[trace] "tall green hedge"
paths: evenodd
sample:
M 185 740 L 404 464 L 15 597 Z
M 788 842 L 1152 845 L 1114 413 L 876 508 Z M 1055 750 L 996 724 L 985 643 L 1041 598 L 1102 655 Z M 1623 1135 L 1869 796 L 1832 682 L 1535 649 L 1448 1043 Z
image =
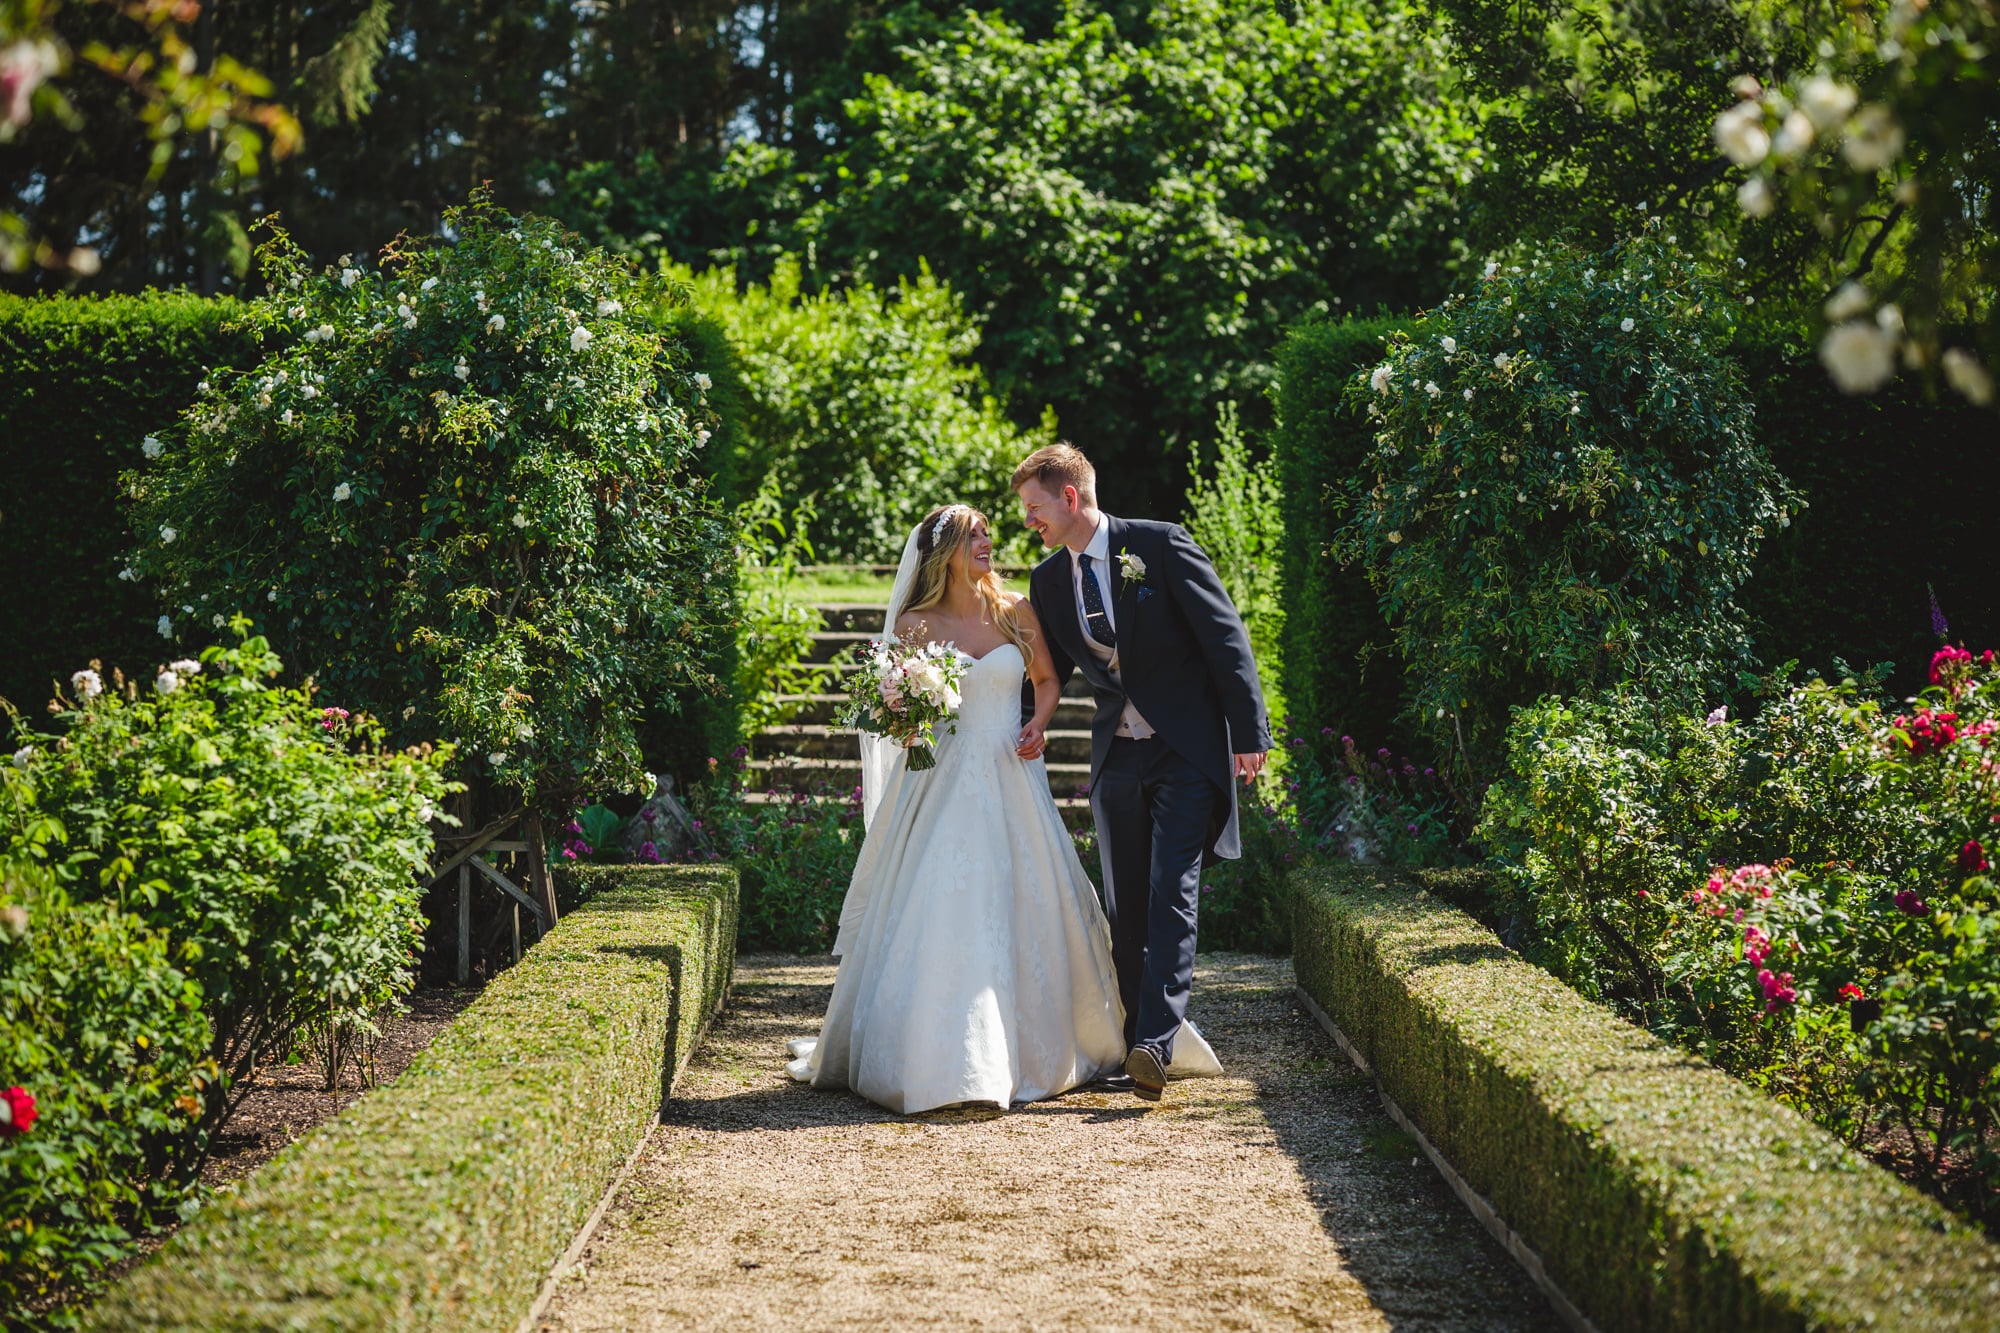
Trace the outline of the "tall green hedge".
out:
M 8 591 L 0 600 L 0 694 L 28 713 L 38 713 L 50 696 L 50 686 L 95 658 L 140 673 L 169 656 L 154 627 L 159 610 L 149 589 L 117 578 L 132 542 L 118 494 L 118 473 L 140 464 L 143 438 L 174 423 L 209 366 L 249 364 L 257 355 L 254 335 L 227 328 L 234 301 L 155 292 L 139 296 L 69 299 L 0 297 L 0 586 Z
M 87 1327 L 105 1330 L 460 1330 L 513 1328 L 623 1162 L 627 1160 L 726 994 L 733 968 L 738 892 L 731 867 L 626 867 L 580 871 L 589 900 L 496 980 L 394 1083 L 366 1097 L 213 1203 L 147 1263 L 122 1279 L 86 1317 Z
M 1601 1330 L 1695 1333 L 1990 1329 L 2000 1292 L 2000 1248 L 1799 1115 L 1595 1005 L 1505 948 L 1492 931 L 1394 872 L 1323 866 L 1294 875 L 1297 981 L 1359 1049 L 1386 1091 L 1439 1151 L 1540 1258 L 1557 1285 Z
M 236 302 L 153 291 L 139 296 L 30 299 L 0 295 L 0 586 L 11 590 L 0 602 L 0 694 L 26 713 L 39 713 L 52 685 L 96 657 L 129 673 L 146 672 L 168 655 L 154 625 L 161 610 L 150 589 L 118 578 L 133 541 L 116 481 L 121 470 L 142 465 L 142 440 L 176 421 L 208 369 L 252 364 L 259 355 L 254 335 L 228 327 Z M 667 334 L 684 342 L 713 382 L 708 398 L 723 420 L 703 451 L 700 464 L 725 505 L 741 498 L 737 471 L 744 390 L 740 366 L 722 326 L 690 306 L 674 306 L 656 316 Z M 648 761 L 688 777 L 705 772 L 707 756 L 728 753 L 740 731 L 736 701 L 691 694 L 679 699 L 680 711 L 659 713 L 642 730 Z M 714 666 L 720 679 L 734 679 L 732 662 Z
M 1381 359 L 1387 337 L 1408 323 L 1393 317 L 1341 320 L 1315 320 L 1292 327 L 1279 351 L 1275 448 L 1282 493 L 1284 541 L 1281 558 L 1281 602 L 1286 612 L 1281 643 L 1282 688 L 1293 732 L 1317 747 L 1321 728 L 1350 733 L 1371 749 L 1378 745 L 1407 746 L 1412 737 L 1400 717 L 1405 701 L 1401 668 L 1375 594 L 1359 570 L 1343 570 L 1330 561 L 1325 551 L 1343 517 L 1329 492 L 1352 474 L 1373 439 L 1365 421 L 1344 406 L 1343 393 L 1355 373 Z
M 1738 599 L 1751 616 L 1755 651 L 1768 667 L 1793 659 L 1830 674 L 1836 656 L 1855 668 L 1894 660 L 1898 693 L 1916 689 L 1934 648 L 1926 586 L 1934 587 L 1955 639 L 1973 648 L 2000 647 L 2000 584 L 1990 576 L 1990 521 L 1981 497 L 2000 492 L 2000 457 L 1992 415 L 1948 394 L 1933 397 L 1915 377 L 1903 377 L 1873 397 L 1847 397 L 1831 387 L 1804 328 L 1774 322 L 1743 327 L 1732 346 L 1755 402 L 1757 426 L 1779 469 L 1809 503 L 1789 529 L 1767 535 L 1754 572 Z M 1275 437 L 1285 504 L 1283 684 L 1294 730 L 1316 743 L 1322 727 L 1353 734 L 1365 747 L 1405 745 L 1403 674 L 1373 592 L 1358 571 L 1335 568 L 1324 549 L 1343 517 L 1328 489 L 1351 476 L 1372 436 L 1366 421 L 1342 401 L 1354 375 L 1379 360 L 1384 340 L 1406 322 L 1381 318 L 1307 322 L 1291 329 L 1279 355 L 1279 424 Z

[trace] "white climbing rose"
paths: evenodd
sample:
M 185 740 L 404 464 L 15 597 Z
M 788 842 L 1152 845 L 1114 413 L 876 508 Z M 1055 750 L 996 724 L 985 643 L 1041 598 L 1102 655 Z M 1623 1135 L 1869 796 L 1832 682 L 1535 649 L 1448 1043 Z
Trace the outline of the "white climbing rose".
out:
M 176 540 L 177 530 L 169 525 L 163 525 L 159 530 L 159 535 L 163 544 L 171 544 Z
M 102 680 L 97 671 L 90 669 L 84 669 L 73 673 L 71 680 L 72 688 L 83 700 L 90 700 L 103 692 Z
M 142 442 L 142 453 L 148 460 L 155 460 L 162 456 L 165 447 L 163 443 L 157 436 L 147 435 Z
M 1751 167 L 1762 161 L 1769 153 L 1772 145 L 1770 136 L 1764 125 L 1764 112 L 1760 102 L 1750 100 L 1741 102 L 1718 115 L 1713 125 L 1713 135 L 1718 148 L 1738 167 Z
M 610 298 L 603 298 L 596 303 L 596 311 L 599 316 L 609 317 L 619 315 L 622 311 L 622 304 L 617 300 Z
M 573 329 L 569 339 L 569 344 L 572 351 L 581 352 L 589 346 L 593 336 L 588 329 L 579 325 Z
M 1448 355 L 1455 354 L 1458 349 L 1458 345 L 1454 337 L 1446 335 L 1441 338 L 1440 343 L 1441 347 Z
M 1621 320 L 1619 327 L 1621 332 L 1629 333 L 1633 331 L 1635 327 L 1635 322 L 1633 318 L 1628 316 Z
M 170 618 L 164 614 L 157 618 L 156 629 L 163 638 L 171 638 L 173 634 L 173 628 Z
M 201 662 L 191 659 L 180 659 L 170 663 L 168 668 L 183 678 L 190 678 L 198 674 L 201 670 Z
M 1747 217 L 1760 218 L 1768 217 L 1775 209 L 1775 197 L 1768 183 L 1761 177 L 1753 177 L 1744 181 L 1737 189 L 1736 196 L 1739 208 Z
M 511 524 L 518 529 L 525 529 L 529 524 L 529 520 L 525 513 L 517 510 L 510 519 Z
M 1854 169 L 1866 172 L 1878 171 L 1890 165 L 1901 153 L 1905 140 L 1904 132 L 1887 106 L 1872 102 L 1861 109 L 1847 125 L 1846 134 L 1841 146 L 1843 155 Z
M 1393 369 L 1385 363 L 1377 366 L 1371 374 L 1369 382 L 1372 390 L 1378 393 L 1386 392 L 1390 386 L 1393 376 Z
M 347 501 L 352 496 L 351 485 L 344 481 L 334 487 L 332 494 L 333 500 L 337 502 Z
M 179 688 L 181 682 L 178 674 L 170 669 L 166 669 L 159 672 L 156 678 L 156 689 L 163 694 L 170 694 Z
M 491 331 L 497 332 L 503 330 L 506 322 L 504 318 L 501 314 L 495 313 L 487 322 L 487 328 Z
M 1819 350 L 1821 359 L 1838 387 L 1848 393 L 1871 393 L 1887 382 L 1894 374 L 1893 340 L 1877 326 L 1862 320 L 1849 320 L 1830 329 L 1821 341 Z

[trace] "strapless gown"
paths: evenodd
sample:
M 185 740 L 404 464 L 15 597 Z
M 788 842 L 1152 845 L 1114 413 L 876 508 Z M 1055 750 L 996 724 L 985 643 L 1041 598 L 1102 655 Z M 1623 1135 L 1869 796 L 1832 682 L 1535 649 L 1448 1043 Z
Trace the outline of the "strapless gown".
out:
M 851 880 L 836 947 L 841 959 L 820 1037 L 792 1042 L 791 1076 L 819 1087 L 846 1087 L 899 1114 L 970 1102 L 1006 1107 L 1054 1096 L 1124 1066 L 1123 1020 L 1105 917 L 1050 792 L 1043 760 L 1024 761 L 1015 754 L 1025 662 L 1017 646 L 1005 644 L 967 665 L 955 731 L 939 738 L 936 768 L 914 773 L 895 763 Z M 1190 1024 L 1176 1040 L 1172 1071 L 1177 1078 L 1220 1073 L 1214 1054 Z

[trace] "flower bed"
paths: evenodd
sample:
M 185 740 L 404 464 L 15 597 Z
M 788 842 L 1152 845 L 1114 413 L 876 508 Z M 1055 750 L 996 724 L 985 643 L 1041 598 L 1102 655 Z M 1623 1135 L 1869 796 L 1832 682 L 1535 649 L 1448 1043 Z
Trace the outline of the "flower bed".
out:
M 726 992 L 734 956 L 736 878 L 727 867 L 588 867 L 572 873 L 598 881 L 587 903 L 501 977 L 399 1079 L 305 1139 L 213 1206 L 102 1300 L 86 1322 L 102 1329 L 337 1328 L 407 1329 L 512 1327 L 638 1140 Z
M 1492 933 L 1420 885 L 1423 875 L 1318 866 L 1296 876 L 1296 967 L 1300 986 L 1326 1010 L 1370 1063 L 1382 1086 L 1464 1178 L 1540 1257 L 1551 1278 L 1600 1329 L 1984 1329 L 2000 1291 L 2000 1250 L 1803 1118 L 1615 1017 L 1506 950 Z

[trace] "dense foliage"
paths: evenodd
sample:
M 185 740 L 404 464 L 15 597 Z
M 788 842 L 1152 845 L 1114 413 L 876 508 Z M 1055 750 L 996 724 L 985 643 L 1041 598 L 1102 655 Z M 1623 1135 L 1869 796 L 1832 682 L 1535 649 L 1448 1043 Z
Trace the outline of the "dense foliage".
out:
M 1086 3 L 1065 3 L 1045 31 L 993 14 L 962 14 L 938 34 L 914 41 L 845 108 L 853 123 L 840 147 L 799 181 L 795 248 L 810 240 L 822 266 L 882 284 L 925 263 L 960 292 L 985 329 L 980 357 L 1018 412 L 1051 402 L 1065 432 L 1116 477 L 1118 502 L 1137 513 L 1170 513 L 1184 474 L 1186 442 L 1207 429 L 1222 398 L 1253 402 L 1270 380 L 1269 353 L 1284 326 L 1315 305 L 1406 304 L 1438 294 L 1464 252 L 1452 222 L 1456 194 L 1477 163 L 1468 108 L 1450 96 L 1443 49 L 1414 10 L 1327 2 L 1283 11 L 1243 0 L 1173 0 L 1126 19 Z M 783 223 L 786 158 L 766 155 L 767 212 Z
M 80 669 L 56 704 L 57 736 L 28 733 L 2 776 L 7 801 L 0 811 L 0 850 L 40 862 L 72 899 L 111 903 L 160 932 L 199 993 L 215 1059 L 229 1079 L 210 1083 L 198 1121 L 206 1132 L 226 1119 L 255 1063 L 284 1053 L 304 1030 L 338 1019 L 365 1024 L 407 989 L 423 923 L 417 915 L 420 879 L 444 796 L 446 751 L 385 749 L 379 724 L 351 710 L 320 705 L 309 690 L 277 685 L 278 660 L 258 637 L 230 649 L 209 648 L 199 661 L 175 661 L 145 682 Z M 181 1165 L 200 1160 L 206 1135 L 178 1145 Z
M 803 293 L 800 262 L 788 256 L 777 264 L 767 284 L 739 288 L 734 270 L 674 271 L 690 287 L 695 304 L 724 328 L 742 369 L 744 395 L 734 468 L 746 493 L 770 479 L 789 505 L 811 502 L 811 516 L 801 534 L 822 561 L 894 564 L 916 519 L 940 503 L 971 503 L 997 518 L 1016 507 L 1006 483 L 1016 462 L 1053 438 L 1049 424 L 1023 434 L 1007 420 L 972 358 L 981 336 L 954 293 L 926 271 L 881 292 L 865 284 L 835 292 Z
M 1340 549 L 1369 572 L 1404 661 L 1416 716 L 1475 789 L 1494 773 L 1510 707 L 1542 694 L 1645 678 L 1657 688 L 1683 690 L 1727 679 L 1749 659 L 1742 615 L 1732 602 L 1763 536 L 1789 520 L 1790 497 L 1756 436 L 1741 378 L 1723 350 L 1735 322 L 1730 298 L 1703 278 L 1690 258 L 1658 230 L 1596 257 L 1561 249 L 1488 280 L 1421 319 L 1351 391 L 1380 425 L 1373 449 L 1348 487 L 1353 517 Z
M 176 1215 L 191 1178 L 166 1171 L 176 1146 L 198 1132 L 204 1093 L 217 1079 L 199 988 L 187 973 L 190 952 L 110 901 L 75 904 L 29 863 L 10 861 L 0 888 L 0 1085 L 12 1090 L 6 1128 L 0 1135 L 0 1318 L 9 1328 L 34 1327 L 108 1265 L 129 1252 L 134 1236 Z
M 131 576 L 161 588 L 173 608 L 158 627 L 172 641 L 198 640 L 241 611 L 345 706 L 370 711 L 401 738 L 450 738 L 483 778 L 551 808 L 580 791 L 633 788 L 642 769 L 636 727 L 648 709 L 671 707 L 675 685 L 711 683 L 732 592 L 730 545 L 689 464 L 709 428 L 708 378 L 637 311 L 662 294 L 544 220 L 514 220 L 478 198 L 451 216 L 452 245 L 392 247 L 381 270 L 352 262 L 317 272 L 280 232 L 263 249 L 273 294 L 250 307 L 276 348 L 255 370 L 219 373 L 130 478 L 136 534 Z

